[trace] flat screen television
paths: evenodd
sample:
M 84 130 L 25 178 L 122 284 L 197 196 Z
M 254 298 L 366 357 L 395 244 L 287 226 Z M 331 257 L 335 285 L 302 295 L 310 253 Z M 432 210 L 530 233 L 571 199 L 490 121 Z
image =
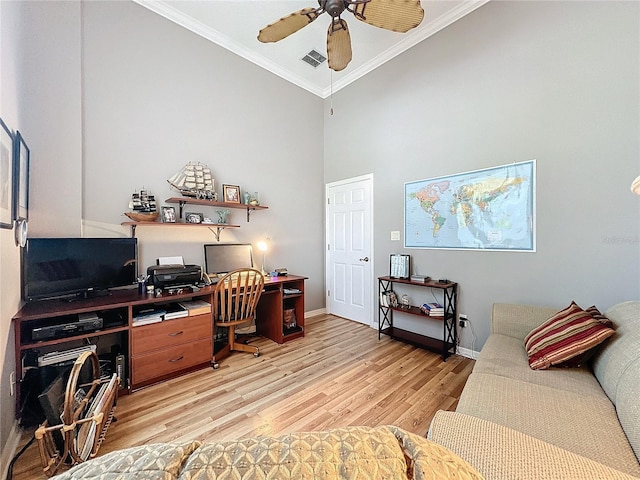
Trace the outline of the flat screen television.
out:
M 22 252 L 22 298 L 26 301 L 39 300 L 58 297 L 87 297 L 108 294 L 108 290 L 117 287 L 132 285 L 136 282 L 137 268 L 137 238 L 29 238 Z
M 204 244 L 205 265 L 206 273 L 217 275 L 230 272 L 240 268 L 253 268 L 253 257 L 251 244 Z

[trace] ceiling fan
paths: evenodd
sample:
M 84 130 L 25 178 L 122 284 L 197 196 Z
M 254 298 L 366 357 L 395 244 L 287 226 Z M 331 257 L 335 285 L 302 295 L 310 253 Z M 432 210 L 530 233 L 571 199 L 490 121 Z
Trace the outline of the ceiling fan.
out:
M 318 0 L 319 7 L 302 9 L 282 18 L 260 30 L 258 40 L 264 43 L 279 41 L 296 32 L 312 22 L 326 11 L 332 18 L 327 35 L 327 47 L 328 67 L 335 71 L 343 70 L 352 59 L 351 41 L 347 23 L 340 15 L 346 10 L 353 14 L 356 19 L 377 27 L 397 32 L 404 33 L 420 24 L 424 16 L 424 11 L 420 4 L 420 0 Z

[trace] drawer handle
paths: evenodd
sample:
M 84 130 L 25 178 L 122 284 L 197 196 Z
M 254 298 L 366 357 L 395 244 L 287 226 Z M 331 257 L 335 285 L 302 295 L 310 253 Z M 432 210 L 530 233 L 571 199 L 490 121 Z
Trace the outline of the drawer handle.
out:
M 181 356 L 175 359 L 170 359 L 169 362 L 171 363 L 175 363 L 181 361 L 184 357 L 184 355 Z
M 178 331 L 180 332 L 169 333 L 168 336 L 173 337 L 181 335 L 185 332 L 183 331 Z

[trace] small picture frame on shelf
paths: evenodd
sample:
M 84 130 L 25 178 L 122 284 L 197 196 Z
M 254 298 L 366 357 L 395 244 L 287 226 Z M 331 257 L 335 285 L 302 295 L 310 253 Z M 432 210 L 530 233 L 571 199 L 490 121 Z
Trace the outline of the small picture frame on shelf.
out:
M 162 209 L 162 222 L 167 223 L 176 223 L 176 218 L 175 207 L 171 206 L 163 206 Z
M 195 224 L 199 224 L 203 222 L 205 216 L 201 213 L 191 212 L 186 212 L 185 215 L 185 223 Z
M 223 201 L 227 203 L 234 203 L 239 204 L 241 203 L 240 194 L 240 187 L 236 185 L 231 185 L 223 184 Z
M 406 254 L 390 254 L 390 277 L 394 278 L 405 279 L 410 279 L 410 255 Z

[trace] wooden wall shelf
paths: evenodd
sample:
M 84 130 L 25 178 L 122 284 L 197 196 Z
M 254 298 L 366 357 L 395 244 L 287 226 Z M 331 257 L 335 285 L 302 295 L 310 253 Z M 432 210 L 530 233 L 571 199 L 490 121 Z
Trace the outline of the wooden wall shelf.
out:
M 258 210 L 264 210 L 269 208 L 267 206 L 259 205 L 249 205 L 237 203 L 220 202 L 202 199 L 179 197 L 171 197 L 164 202 L 169 203 L 179 204 L 179 217 L 182 218 L 184 205 L 188 204 L 191 205 L 195 205 L 226 208 L 241 209 L 246 209 L 247 213 L 247 222 L 249 222 L 251 212 Z
M 137 226 L 148 227 L 167 227 L 171 228 L 176 227 L 191 227 L 189 228 L 208 227 L 212 232 L 218 242 L 221 231 L 228 228 L 240 228 L 240 225 L 225 224 L 197 223 L 190 223 L 178 222 L 174 223 L 152 222 L 130 222 L 121 222 L 121 226 L 129 226 L 131 229 L 131 237 L 135 237 Z

